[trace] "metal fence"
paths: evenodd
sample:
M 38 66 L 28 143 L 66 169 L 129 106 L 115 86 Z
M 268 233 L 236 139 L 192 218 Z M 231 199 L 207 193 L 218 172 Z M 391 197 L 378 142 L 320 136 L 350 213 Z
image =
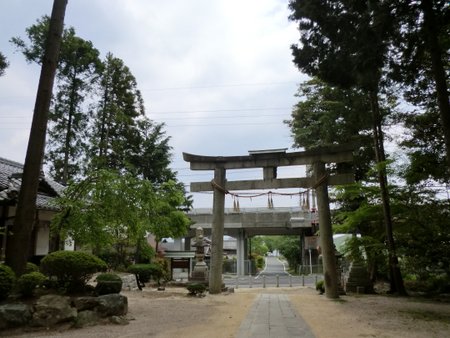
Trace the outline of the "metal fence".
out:
M 275 275 L 243 276 L 224 276 L 224 282 L 227 287 L 242 288 L 288 287 L 308 286 L 315 287 L 316 282 L 323 279 L 323 275 L 318 274 L 316 275 L 306 275 L 296 276 L 290 275 L 284 274 L 286 275 Z

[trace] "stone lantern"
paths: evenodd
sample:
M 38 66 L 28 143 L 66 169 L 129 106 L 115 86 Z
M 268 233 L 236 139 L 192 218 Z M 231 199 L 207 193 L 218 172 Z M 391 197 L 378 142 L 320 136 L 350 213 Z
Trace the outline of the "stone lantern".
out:
M 196 258 L 196 262 L 192 272 L 190 280 L 203 283 L 208 284 L 209 275 L 208 271 L 208 267 L 204 260 L 205 254 L 205 247 L 209 245 L 209 241 L 204 237 L 203 232 L 203 228 L 199 226 L 196 230 L 195 242 L 191 245 L 196 248 L 196 252 L 195 256 Z

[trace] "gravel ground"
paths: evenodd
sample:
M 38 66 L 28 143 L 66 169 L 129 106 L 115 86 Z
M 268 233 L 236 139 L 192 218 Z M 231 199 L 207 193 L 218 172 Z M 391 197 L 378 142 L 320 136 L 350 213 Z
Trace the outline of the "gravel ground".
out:
M 167 288 L 165 292 L 147 288 L 142 291 L 123 292 L 129 299 L 128 325 L 119 325 L 107 324 L 75 329 L 64 326 L 43 331 L 17 331 L 0 332 L 0 336 L 21 337 L 99 337 L 149 337 L 164 338 L 181 337 L 185 338 L 196 337 L 230 338 L 234 337 L 258 293 L 287 293 L 293 305 L 308 324 L 317 338 L 387 337 L 398 338 L 450 337 L 450 303 L 434 302 L 413 298 L 400 298 L 376 295 L 357 295 L 343 296 L 338 300 L 329 300 L 325 296 L 319 295 L 311 287 L 295 288 L 239 289 L 234 293 L 217 295 L 207 295 L 201 298 L 187 296 L 187 291 L 183 288 Z

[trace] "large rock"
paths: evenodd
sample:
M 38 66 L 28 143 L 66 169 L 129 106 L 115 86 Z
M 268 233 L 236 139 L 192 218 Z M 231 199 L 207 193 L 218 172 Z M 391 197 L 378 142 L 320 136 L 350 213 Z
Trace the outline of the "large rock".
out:
M 36 302 L 34 306 L 35 311 L 33 314 L 31 325 L 35 326 L 44 327 L 49 327 L 61 322 L 73 321 L 77 316 L 77 312 L 76 308 L 71 307 L 71 302 L 69 297 L 62 296 L 56 295 L 46 295 L 39 298 Z
M 78 328 L 95 325 L 97 324 L 100 318 L 99 314 L 95 311 L 89 310 L 85 310 L 87 311 L 83 311 L 79 312 L 77 317 L 74 322 L 74 327 Z
M 95 310 L 103 317 L 112 316 L 121 316 L 126 314 L 128 310 L 128 302 L 127 297 L 120 294 L 110 294 L 97 297 L 98 305 Z
M 78 311 L 92 310 L 96 308 L 98 305 L 97 297 L 87 296 L 83 296 L 85 297 L 78 297 L 73 300 L 73 304 Z
M 11 304 L 0 305 L 0 329 L 22 326 L 26 325 L 31 320 L 32 316 L 32 310 L 30 306 L 25 304 L 19 303 L 15 303 Z
M 135 291 L 139 289 L 137 284 L 136 277 L 134 274 L 127 274 L 129 275 L 125 275 L 121 276 L 122 282 L 122 290 Z

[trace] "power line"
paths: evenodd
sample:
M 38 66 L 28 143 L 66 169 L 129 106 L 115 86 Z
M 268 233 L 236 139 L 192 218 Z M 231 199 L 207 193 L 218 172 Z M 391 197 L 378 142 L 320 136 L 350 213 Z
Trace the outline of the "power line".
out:
M 208 85 L 190 86 L 171 87 L 153 88 L 142 89 L 141 92 L 150 91 L 158 91 L 181 90 L 203 89 L 220 88 L 224 88 L 241 87 L 266 86 L 271 86 L 288 85 L 297 84 L 297 82 L 291 81 L 286 81 L 284 82 L 277 82 L 255 83 L 248 83 L 226 84 L 212 84 Z
M 265 110 L 269 111 L 274 110 L 283 110 L 292 109 L 292 107 L 267 107 L 269 108 L 262 107 L 258 107 L 256 108 L 246 108 L 224 109 L 220 109 L 198 110 L 193 110 L 177 111 L 179 110 L 173 111 L 161 111 L 149 112 L 149 114 L 179 114 L 198 113 L 221 112 L 226 112 L 247 111 L 260 111 Z

